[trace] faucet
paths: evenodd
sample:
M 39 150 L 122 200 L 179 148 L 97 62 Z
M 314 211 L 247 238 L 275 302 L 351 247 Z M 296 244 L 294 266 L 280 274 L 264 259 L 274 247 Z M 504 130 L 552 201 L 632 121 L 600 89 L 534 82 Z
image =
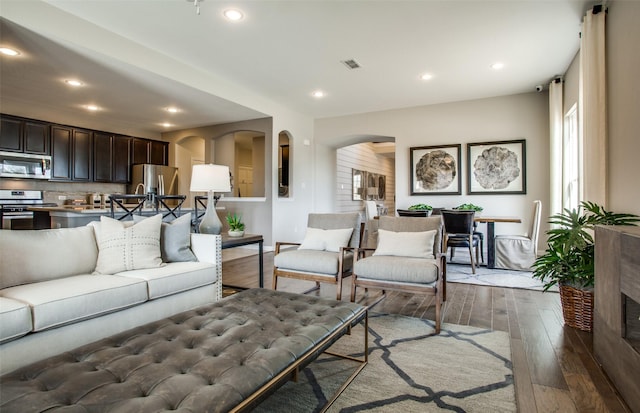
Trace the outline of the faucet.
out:
M 134 194 L 137 195 L 138 195 L 138 190 L 139 192 L 140 187 L 142 187 L 142 191 L 144 195 L 145 185 L 143 183 L 139 183 L 136 187 Z

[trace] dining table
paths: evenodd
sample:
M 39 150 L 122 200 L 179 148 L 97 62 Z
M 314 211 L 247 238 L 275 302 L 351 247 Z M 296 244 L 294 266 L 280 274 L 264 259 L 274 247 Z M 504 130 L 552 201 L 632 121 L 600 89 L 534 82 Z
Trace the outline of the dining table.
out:
M 517 217 L 501 216 L 492 216 L 476 215 L 474 220 L 479 223 L 487 223 L 487 268 L 491 269 L 495 268 L 495 244 L 494 240 L 495 236 L 495 223 L 522 223 L 521 219 Z

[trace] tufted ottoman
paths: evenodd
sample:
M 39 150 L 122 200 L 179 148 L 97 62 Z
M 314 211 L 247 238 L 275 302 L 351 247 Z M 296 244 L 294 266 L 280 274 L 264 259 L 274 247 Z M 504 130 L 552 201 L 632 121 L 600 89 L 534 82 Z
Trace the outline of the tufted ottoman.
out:
M 130 330 L 25 367 L 0 378 L 0 412 L 36 412 L 60 410 L 67 412 L 153 412 L 167 410 L 178 410 L 186 412 L 220 412 L 249 410 L 289 379 L 359 322 L 368 320 L 366 308 L 356 304 L 302 295 L 262 289 L 244 291 L 208 305 Z M 363 362 L 350 380 L 366 365 L 367 337 L 365 333 Z

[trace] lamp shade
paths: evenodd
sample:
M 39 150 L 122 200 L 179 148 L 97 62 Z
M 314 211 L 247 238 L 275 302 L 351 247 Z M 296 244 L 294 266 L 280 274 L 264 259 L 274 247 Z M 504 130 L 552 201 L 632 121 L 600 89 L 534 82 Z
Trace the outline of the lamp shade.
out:
M 224 165 L 203 164 L 201 165 L 194 165 L 192 171 L 190 191 L 195 192 L 202 191 L 225 192 L 231 192 L 230 181 L 229 167 Z

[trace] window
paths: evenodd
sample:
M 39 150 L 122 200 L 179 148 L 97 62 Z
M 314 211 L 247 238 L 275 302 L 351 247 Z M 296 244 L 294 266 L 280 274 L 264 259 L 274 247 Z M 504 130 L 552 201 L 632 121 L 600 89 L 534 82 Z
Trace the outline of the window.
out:
M 564 130 L 562 155 L 563 161 L 563 175 L 562 198 L 563 208 L 574 209 L 578 207 L 582 197 L 581 184 L 581 169 L 580 142 L 578 130 L 578 115 L 577 106 L 573 105 L 571 109 L 565 114 L 564 121 Z

